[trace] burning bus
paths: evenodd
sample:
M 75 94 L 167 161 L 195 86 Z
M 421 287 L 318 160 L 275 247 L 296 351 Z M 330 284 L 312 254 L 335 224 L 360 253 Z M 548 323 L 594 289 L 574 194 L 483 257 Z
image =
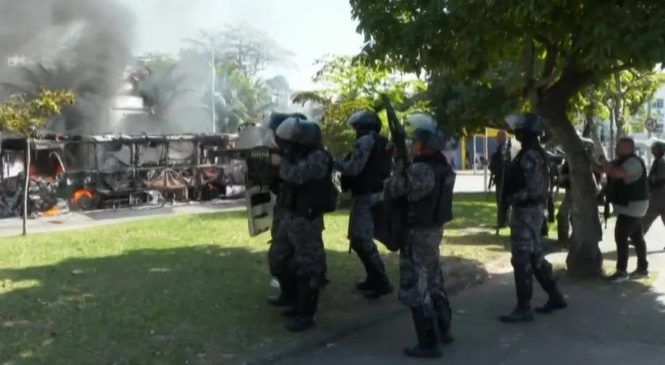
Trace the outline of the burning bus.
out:
M 209 200 L 225 196 L 227 186 L 244 184 L 243 166 L 231 158 L 226 158 L 219 152 L 234 148 L 237 136 L 228 134 L 207 135 L 180 134 L 176 135 L 100 135 L 78 136 L 46 135 L 31 140 L 30 146 L 32 161 L 28 172 L 30 177 L 28 209 L 31 215 L 52 214 L 65 210 L 90 210 L 140 206 L 148 204 L 160 204 L 167 200 L 174 201 Z M 15 137 L 1 137 L 0 142 L 0 217 L 18 216 L 22 208 L 22 195 L 25 170 L 24 166 L 26 142 L 25 138 Z

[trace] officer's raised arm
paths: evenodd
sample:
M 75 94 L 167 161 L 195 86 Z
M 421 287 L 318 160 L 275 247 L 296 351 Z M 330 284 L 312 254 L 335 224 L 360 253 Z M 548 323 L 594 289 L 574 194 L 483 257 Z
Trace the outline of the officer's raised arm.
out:
M 293 163 L 288 160 L 290 159 L 282 159 L 280 173 L 280 177 L 285 180 L 292 183 L 301 184 L 307 181 L 321 179 L 327 175 L 330 164 L 330 159 L 328 154 L 322 150 L 318 150 L 308 155 L 306 159 Z
M 348 157 L 344 160 L 335 162 L 335 168 L 344 175 L 351 176 L 357 176 L 362 172 L 369 159 L 375 144 L 375 139 L 380 129 L 380 120 L 376 114 L 368 111 L 360 111 L 353 114 L 349 119 L 347 124 L 355 129 L 358 136 L 354 149 Z

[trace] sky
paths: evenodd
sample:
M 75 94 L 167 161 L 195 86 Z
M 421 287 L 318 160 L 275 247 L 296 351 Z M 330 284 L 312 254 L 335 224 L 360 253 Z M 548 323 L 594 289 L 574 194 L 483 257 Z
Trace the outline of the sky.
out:
M 311 79 L 318 67 L 313 65 L 314 61 L 328 54 L 337 55 L 347 55 L 356 54 L 362 47 L 362 36 L 356 33 L 356 22 L 351 19 L 351 8 L 347 0 L 118 0 L 134 12 L 137 24 L 137 31 L 134 50 L 136 54 L 148 52 L 177 52 L 183 44 L 182 39 L 195 35 L 198 29 L 210 30 L 223 29 L 225 25 L 247 24 L 266 33 L 282 47 L 294 53 L 292 67 L 279 67 L 268 71 L 273 75 L 281 74 L 285 76 L 294 90 L 308 90 L 314 87 Z

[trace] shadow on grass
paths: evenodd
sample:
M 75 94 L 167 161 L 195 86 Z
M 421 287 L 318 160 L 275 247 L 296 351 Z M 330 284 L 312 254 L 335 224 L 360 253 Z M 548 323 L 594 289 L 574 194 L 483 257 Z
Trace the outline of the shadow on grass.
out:
M 0 362 L 16 364 L 83 364 L 182 364 L 235 363 L 249 355 L 258 353 L 299 338 L 282 330 L 283 319 L 277 310 L 265 306 L 265 298 L 275 290 L 270 288 L 265 252 L 253 252 L 240 248 L 224 248 L 214 244 L 180 248 L 129 251 L 117 256 L 79 259 L 68 259 L 52 265 L 0 270 Z M 361 277 L 362 269 L 357 258 L 342 252 L 328 251 L 328 270 L 331 283 L 323 292 L 316 330 L 305 337 L 335 330 L 399 305 L 394 295 L 370 303 L 352 290 L 353 282 Z M 455 268 L 462 264 L 471 275 L 485 274 L 482 263 L 457 258 L 448 268 L 449 275 L 463 275 Z M 385 256 L 387 266 L 394 281 L 397 273 L 397 254 Z

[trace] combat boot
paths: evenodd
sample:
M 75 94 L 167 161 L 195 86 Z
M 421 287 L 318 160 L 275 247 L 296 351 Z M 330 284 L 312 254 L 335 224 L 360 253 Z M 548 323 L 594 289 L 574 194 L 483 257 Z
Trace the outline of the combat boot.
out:
M 363 296 L 367 299 L 377 299 L 382 296 L 387 295 L 393 292 L 394 290 L 393 286 L 388 282 L 387 278 L 379 283 L 380 284 L 375 284 L 373 288 L 363 293 Z
M 534 264 L 535 269 L 534 274 L 537 280 L 543 289 L 548 295 L 548 300 L 544 305 L 535 309 L 536 312 L 540 314 L 549 314 L 556 310 L 561 310 L 566 308 L 567 304 L 559 289 L 553 274 L 552 267 L 550 263 L 544 260 Z
M 434 320 L 426 315 L 425 310 L 421 307 L 416 308 L 412 308 L 412 316 L 418 340 L 418 344 L 412 347 L 408 347 L 403 350 L 404 355 L 408 357 L 421 358 L 440 358 L 442 354 L 437 338 L 436 331 L 434 327 Z
M 450 334 L 451 320 L 451 313 L 449 305 L 446 299 L 441 298 L 434 300 L 434 308 L 436 315 L 436 323 L 439 335 L 439 339 L 442 345 L 446 345 L 451 343 L 455 341 L 454 337 Z
M 367 274 L 366 280 L 356 284 L 356 289 L 364 292 L 363 297 L 370 299 L 376 299 L 384 295 L 390 294 L 394 290 L 388 279 L 384 266 L 378 254 L 374 255 L 370 255 L 358 249 L 357 253 L 364 267 Z
M 507 323 L 515 323 L 528 322 L 534 320 L 534 315 L 530 305 L 533 289 L 533 274 L 531 270 L 531 262 L 527 261 L 523 255 L 517 256 L 513 255 L 511 260 L 514 270 L 515 286 L 518 306 L 509 314 L 502 316 L 498 319 L 502 322 Z
M 523 307 L 525 306 L 519 306 L 514 309 L 512 313 L 500 317 L 500 321 L 504 323 L 520 323 L 529 322 L 534 320 L 534 315 L 532 310 L 529 306 Z
M 295 307 L 296 311 L 287 313 L 293 315 L 287 322 L 285 326 L 286 329 L 291 332 L 302 332 L 314 327 L 314 315 L 315 315 L 318 303 L 319 289 L 317 288 L 313 288 L 308 279 L 298 283 L 298 299 Z
M 557 310 L 561 310 L 567 308 L 567 303 L 563 297 L 560 293 L 558 296 L 551 296 L 546 303 L 542 306 L 535 309 L 536 312 L 540 314 L 549 314 Z

